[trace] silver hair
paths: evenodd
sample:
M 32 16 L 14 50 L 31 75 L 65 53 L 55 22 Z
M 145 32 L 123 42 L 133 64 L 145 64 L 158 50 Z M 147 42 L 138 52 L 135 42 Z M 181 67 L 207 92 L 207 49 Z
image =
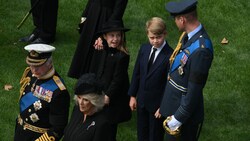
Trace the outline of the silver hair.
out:
M 105 105 L 104 100 L 104 96 L 105 96 L 104 94 L 100 95 L 94 93 L 90 93 L 88 94 L 82 95 L 83 97 L 84 98 L 88 100 L 93 104 L 95 108 L 94 107 L 95 112 L 97 112 L 101 110 L 104 106 Z M 78 105 L 77 96 L 76 94 L 74 97 L 74 99 L 76 104 Z

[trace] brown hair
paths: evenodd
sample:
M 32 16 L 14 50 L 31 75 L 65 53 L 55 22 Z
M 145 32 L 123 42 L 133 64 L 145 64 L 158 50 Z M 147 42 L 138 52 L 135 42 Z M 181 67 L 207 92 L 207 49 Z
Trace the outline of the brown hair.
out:
M 161 18 L 157 17 L 154 17 L 152 18 L 146 22 L 146 28 L 145 26 L 147 34 L 149 31 L 153 33 L 154 34 L 158 35 L 166 33 L 166 25 L 165 21 Z

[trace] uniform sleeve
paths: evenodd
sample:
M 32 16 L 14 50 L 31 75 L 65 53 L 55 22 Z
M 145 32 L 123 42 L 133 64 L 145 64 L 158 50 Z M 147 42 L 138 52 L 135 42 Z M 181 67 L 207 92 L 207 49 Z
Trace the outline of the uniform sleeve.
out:
M 188 119 L 199 105 L 204 105 L 200 103 L 204 102 L 203 101 L 203 97 L 202 92 L 206 82 L 211 64 L 213 59 L 212 53 L 207 49 L 200 49 L 200 51 L 194 54 L 193 53 L 192 61 L 190 67 L 190 73 L 188 83 L 188 88 L 187 94 L 182 96 L 181 104 L 174 116 L 175 116 L 177 120 L 183 123 Z
M 67 90 L 63 90 L 63 91 L 56 92 L 58 93 L 57 95 L 53 101 L 51 102 L 50 106 L 49 121 L 51 125 L 51 127 L 49 130 L 36 140 L 37 141 L 59 141 L 62 136 L 63 136 L 63 132 L 66 125 L 67 125 L 68 119 L 69 110 L 70 100 L 69 94 Z

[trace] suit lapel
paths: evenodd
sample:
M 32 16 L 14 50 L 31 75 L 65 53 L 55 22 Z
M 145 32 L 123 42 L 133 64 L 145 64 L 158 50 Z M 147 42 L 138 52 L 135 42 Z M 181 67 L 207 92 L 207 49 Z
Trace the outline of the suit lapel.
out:
M 148 66 L 149 57 L 151 50 L 152 46 L 149 44 L 145 46 L 145 55 L 143 55 L 142 60 L 143 58 L 142 62 L 144 62 L 143 66 L 144 68 L 142 69 L 147 70 Z
M 147 74 L 147 76 L 151 76 L 149 75 L 152 74 L 163 62 L 163 60 L 164 62 L 167 56 L 164 54 L 168 54 L 166 52 L 167 50 L 166 49 L 167 45 L 166 47 L 167 43 L 162 49 L 158 55 L 154 63 L 151 68 Z

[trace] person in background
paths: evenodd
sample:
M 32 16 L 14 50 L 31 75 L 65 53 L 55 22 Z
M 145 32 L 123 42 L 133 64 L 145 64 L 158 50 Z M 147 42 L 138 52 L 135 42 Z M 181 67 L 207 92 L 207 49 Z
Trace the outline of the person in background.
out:
M 33 20 L 33 24 L 35 27 L 30 35 L 27 36 L 20 39 L 18 40 L 21 42 L 26 42 L 34 44 L 36 43 L 49 44 L 54 42 L 55 41 L 56 33 L 57 22 L 58 6 L 58 0 L 30 0 L 31 4 L 32 9 L 33 7 L 32 14 Z
M 19 103 L 20 109 L 20 113 L 16 121 L 15 133 L 14 137 L 14 141 L 59 141 L 63 135 L 63 131 L 68 122 L 68 118 L 70 102 L 70 97 L 68 92 L 62 79 L 56 71 L 53 65 L 52 58 L 52 53 L 55 49 L 55 47 L 49 45 L 43 44 L 33 44 L 24 47 L 29 53 L 26 59 L 26 63 L 30 66 L 26 68 L 20 81 L 21 86 L 20 91 Z
M 165 21 L 158 17 L 154 17 L 146 22 L 146 31 L 149 42 L 150 43 L 142 44 L 137 57 L 128 94 L 130 97 L 130 102 L 129 104 L 132 111 L 137 110 L 137 131 L 138 141 L 162 141 L 164 136 L 164 130 L 162 125 L 163 119 L 159 112 L 160 104 L 163 94 L 167 79 L 167 73 L 169 69 L 169 60 L 171 53 L 172 55 L 173 50 L 168 44 L 165 38 L 167 34 Z
M 82 14 L 81 21 L 79 28 L 80 36 L 74 55 L 69 69 L 68 76 L 74 78 L 78 79 L 82 74 L 89 72 L 89 69 L 91 61 L 93 55 L 93 51 L 96 49 L 93 46 L 96 42 L 101 41 L 101 38 L 96 37 L 97 32 L 101 29 L 103 24 L 110 20 L 122 20 L 122 18 L 126 8 L 128 0 L 88 0 L 85 8 Z M 96 58 L 98 57 L 97 55 Z
M 75 94 L 74 99 L 76 104 L 74 107 L 69 123 L 65 128 L 63 141 L 111 141 L 111 134 L 110 129 L 111 131 L 110 123 L 102 113 L 102 109 L 104 105 L 104 103 L 103 84 L 97 79 L 95 74 L 91 73 L 86 73 L 79 78 L 75 88 Z
M 204 118 L 204 114 L 203 89 L 205 86 L 208 76 L 209 70 L 211 66 L 213 58 L 213 50 L 212 43 L 203 25 L 199 22 L 196 9 L 197 5 L 197 0 L 183 0 L 176 2 L 170 2 L 166 4 L 166 9 L 171 15 L 174 19 L 177 26 L 180 31 L 183 32 L 181 36 L 178 44 L 173 54 L 170 59 L 171 61 L 171 67 L 169 72 L 168 79 L 164 94 L 160 108 L 160 112 L 166 119 L 166 123 L 164 120 L 164 126 L 169 133 L 166 137 L 167 141 L 196 141 L 198 140 Z
M 104 50 L 95 50 L 90 68 L 90 72 L 95 73 L 97 76 L 104 84 L 105 102 L 104 111 L 112 125 L 112 141 L 116 141 L 117 128 L 119 123 L 124 122 L 130 120 L 131 116 L 131 111 L 129 107 L 129 97 L 127 94 L 129 86 L 128 66 L 130 57 L 126 46 L 125 37 L 125 32 L 130 30 L 125 28 L 122 20 L 110 20 L 103 25 L 102 29 L 98 32 L 98 36 L 100 36 L 103 40 L 103 44 Z

